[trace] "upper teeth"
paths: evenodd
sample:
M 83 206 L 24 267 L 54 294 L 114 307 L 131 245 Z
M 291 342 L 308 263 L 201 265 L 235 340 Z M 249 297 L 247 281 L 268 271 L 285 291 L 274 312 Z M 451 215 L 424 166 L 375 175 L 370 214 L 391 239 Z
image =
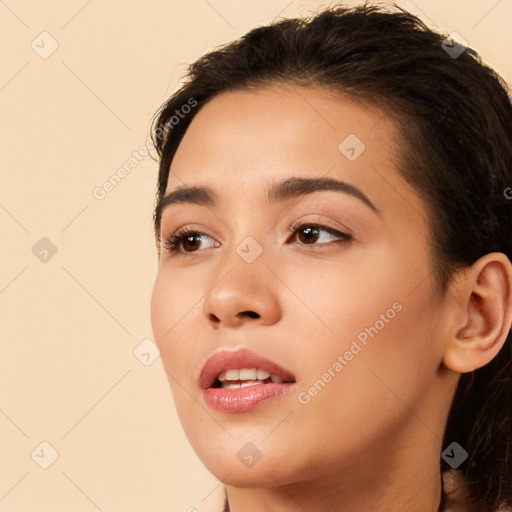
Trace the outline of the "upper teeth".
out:
M 223 383 L 226 380 L 230 381 L 243 380 L 267 380 L 270 376 L 272 383 L 280 383 L 285 382 L 280 377 L 275 375 L 271 375 L 268 371 L 260 369 L 254 368 L 244 368 L 240 369 L 232 369 L 228 370 L 224 373 L 222 373 L 216 378 Z

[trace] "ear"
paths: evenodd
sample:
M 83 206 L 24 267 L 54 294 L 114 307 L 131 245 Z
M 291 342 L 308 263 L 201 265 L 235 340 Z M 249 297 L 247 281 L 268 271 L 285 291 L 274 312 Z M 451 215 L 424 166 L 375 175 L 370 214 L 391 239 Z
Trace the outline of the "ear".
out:
M 484 255 L 468 268 L 464 269 L 449 291 L 455 301 L 451 310 L 453 321 L 449 328 L 443 361 L 445 366 L 459 373 L 467 373 L 484 366 L 494 358 L 502 347 L 510 331 L 512 322 L 512 264 L 505 254 L 496 252 Z

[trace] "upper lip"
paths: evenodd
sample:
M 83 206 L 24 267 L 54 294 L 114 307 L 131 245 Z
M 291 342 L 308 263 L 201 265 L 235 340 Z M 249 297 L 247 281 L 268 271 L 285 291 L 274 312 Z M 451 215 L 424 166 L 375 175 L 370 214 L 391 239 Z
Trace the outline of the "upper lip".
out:
M 208 389 L 213 383 L 218 375 L 230 369 L 252 368 L 256 368 L 268 371 L 272 375 L 278 376 L 286 382 L 295 382 L 294 375 L 266 357 L 247 348 L 243 348 L 236 350 L 222 350 L 215 353 L 207 360 L 201 371 L 199 378 L 199 384 L 202 389 Z

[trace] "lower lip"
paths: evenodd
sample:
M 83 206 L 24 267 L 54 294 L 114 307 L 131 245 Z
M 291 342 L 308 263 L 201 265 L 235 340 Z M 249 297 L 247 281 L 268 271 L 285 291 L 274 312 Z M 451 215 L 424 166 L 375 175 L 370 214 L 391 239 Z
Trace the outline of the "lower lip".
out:
M 281 396 L 288 392 L 293 383 L 269 383 L 265 384 L 258 384 L 235 389 L 209 388 L 204 391 L 204 401 L 213 409 L 220 412 L 231 413 L 244 412 L 253 408 L 261 402 L 270 399 L 274 397 Z

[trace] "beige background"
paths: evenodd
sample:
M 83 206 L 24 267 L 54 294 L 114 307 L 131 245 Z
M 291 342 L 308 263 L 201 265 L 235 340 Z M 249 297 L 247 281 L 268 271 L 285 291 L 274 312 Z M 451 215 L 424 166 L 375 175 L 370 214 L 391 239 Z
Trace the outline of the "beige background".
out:
M 179 423 L 161 361 L 151 349 L 150 296 L 157 265 L 151 222 L 157 167 L 151 158 L 128 161 L 146 141 L 151 115 L 176 88 L 187 64 L 214 46 L 240 36 L 252 27 L 279 17 L 306 13 L 327 2 L 278 0 L 114 1 L 110 0 L 36 1 L 0 0 L 1 67 L 0 71 L 1 167 L 0 205 L 1 253 L 0 284 L 0 511 L 157 511 L 210 512 L 219 510 L 222 499 L 220 483 L 204 468 L 187 441 Z M 511 82 L 512 76 L 510 21 L 512 17 L 512 0 L 397 1 L 431 25 L 459 33 Z M 125 163 L 131 172 L 101 200 L 92 193 Z M 42 237 L 47 237 L 58 250 L 53 253 Z

